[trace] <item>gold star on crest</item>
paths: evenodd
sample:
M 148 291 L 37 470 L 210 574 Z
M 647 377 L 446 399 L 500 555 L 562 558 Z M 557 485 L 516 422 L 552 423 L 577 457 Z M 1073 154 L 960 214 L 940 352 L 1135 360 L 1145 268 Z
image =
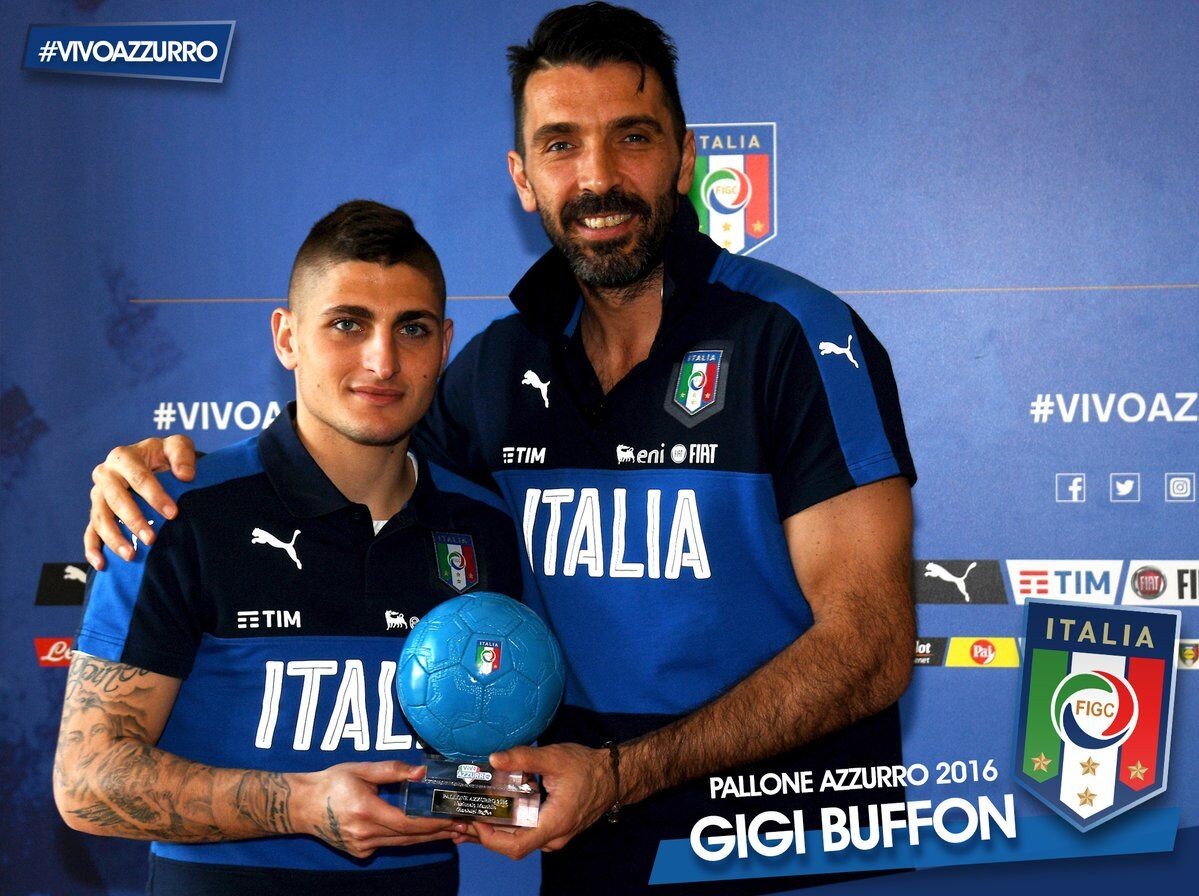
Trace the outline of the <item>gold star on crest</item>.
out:
M 1130 779 L 1145 781 L 1145 773 L 1149 770 L 1148 767 L 1143 766 L 1139 759 L 1136 764 L 1128 767 Z
M 755 234 L 761 234 L 765 229 L 765 225 L 759 220 L 755 221 L 751 227 Z
M 1097 794 L 1090 792 L 1089 787 L 1081 793 L 1077 794 L 1080 801 L 1078 806 L 1094 806 L 1094 800 Z
M 1092 757 L 1090 757 L 1084 762 L 1080 763 L 1081 769 L 1081 773 L 1085 775 L 1089 774 L 1095 776 L 1096 774 L 1096 770 L 1099 766 L 1099 763 L 1095 762 Z
M 1049 764 L 1053 761 L 1051 758 L 1044 756 L 1043 750 L 1039 756 L 1031 757 L 1034 771 L 1049 771 Z
M 725 232 L 731 232 L 731 222 L 724 222 L 722 225 L 722 230 Z

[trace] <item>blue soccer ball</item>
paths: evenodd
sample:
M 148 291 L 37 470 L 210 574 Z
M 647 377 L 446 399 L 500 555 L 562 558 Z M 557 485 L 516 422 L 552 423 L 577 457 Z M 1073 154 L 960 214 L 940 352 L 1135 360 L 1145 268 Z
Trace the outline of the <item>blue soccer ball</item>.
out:
M 561 699 L 564 686 L 564 663 L 559 645 L 543 621 L 525 605 L 498 593 L 478 592 L 448 600 L 431 610 L 412 628 L 400 657 L 396 689 L 403 712 L 423 743 L 452 760 L 482 760 L 495 751 L 530 743 L 547 727 Z

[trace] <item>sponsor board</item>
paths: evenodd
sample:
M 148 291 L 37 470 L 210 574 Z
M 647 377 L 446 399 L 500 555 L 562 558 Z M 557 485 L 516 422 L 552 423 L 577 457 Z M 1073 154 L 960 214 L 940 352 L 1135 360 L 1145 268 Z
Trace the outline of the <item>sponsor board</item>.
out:
M 39 665 L 43 667 L 65 667 L 70 665 L 73 646 L 73 638 L 34 638 L 35 651 Z
M 1175 675 L 1176 644 L 1181 614 L 1177 611 L 1101 607 L 1031 600 L 1026 605 L 1025 632 L 1026 658 L 1022 671 L 1015 754 L 1016 780 L 1036 797 L 1082 832 L 1103 823 L 1166 789 Z
M 917 603 L 938 604 L 1007 604 L 1008 600 L 999 562 L 995 560 L 916 560 L 913 565 L 913 593 Z
M 83 560 L 72 563 L 43 563 L 36 594 L 35 606 L 82 606 L 84 599 L 88 565 Z
M 1130 561 L 1121 599 L 1123 605 L 1184 607 L 1189 606 L 1199 606 L 1199 560 L 1134 560 Z
M 1020 663 L 1020 651 L 1015 637 L 950 637 L 947 651 L 945 665 L 949 667 L 990 668 L 1017 668 Z
M 915 642 L 915 647 L 913 665 L 918 666 L 942 666 L 945 661 L 946 649 L 948 641 L 947 637 L 923 637 L 918 635 Z
M 1006 564 L 1011 591 L 1016 603 L 1020 606 L 1030 599 L 1075 601 L 1101 605 L 1114 605 L 1120 588 L 1120 577 L 1123 566 L 1122 560 L 1007 560 Z
M 1199 669 L 1199 640 L 1181 640 L 1178 645 L 1178 669 L 1183 670 Z

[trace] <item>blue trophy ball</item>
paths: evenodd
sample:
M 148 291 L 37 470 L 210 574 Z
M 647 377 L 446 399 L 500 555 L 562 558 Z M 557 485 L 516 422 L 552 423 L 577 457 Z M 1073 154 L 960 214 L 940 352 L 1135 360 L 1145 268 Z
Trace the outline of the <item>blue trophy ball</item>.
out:
M 484 760 L 491 752 L 530 743 L 547 727 L 561 699 L 564 686 L 564 664 L 559 644 L 540 617 L 526 606 L 506 596 L 486 591 L 450 599 L 431 610 L 411 629 L 400 657 L 395 691 L 407 719 L 423 743 L 451 760 Z

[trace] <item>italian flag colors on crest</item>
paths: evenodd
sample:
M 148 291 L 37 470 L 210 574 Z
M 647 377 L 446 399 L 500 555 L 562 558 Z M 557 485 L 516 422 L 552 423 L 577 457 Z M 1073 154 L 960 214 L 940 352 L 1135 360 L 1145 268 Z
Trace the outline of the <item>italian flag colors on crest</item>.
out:
M 692 351 L 685 355 L 681 364 L 674 397 L 676 404 L 692 416 L 715 402 L 720 373 L 721 351 Z
M 697 152 L 695 174 L 689 196 L 699 218 L 701 231 L 709 236 L 720 246 L 735 254 L 747 254 L 774 236 L 776 228 L 774 176 L 775 129 L 773 123 L 691 125 L 696 137 Z
M 478 583 L 478 573 L 472 537 L 468 535 L 449 533 L 433 533 L 438 574 L 440 579 L 460 593 Z
M 1025 662 L 1022 673 L 1020 716 L 1016 748 L 1016 774 L 1023 786 L 1083 831 L 1123 812 L 1165 789 L 1174 679 L 1174 649 L 1179 623 L 1178 612 L 1129 610 L 1059 602 L 1028 601 Z

